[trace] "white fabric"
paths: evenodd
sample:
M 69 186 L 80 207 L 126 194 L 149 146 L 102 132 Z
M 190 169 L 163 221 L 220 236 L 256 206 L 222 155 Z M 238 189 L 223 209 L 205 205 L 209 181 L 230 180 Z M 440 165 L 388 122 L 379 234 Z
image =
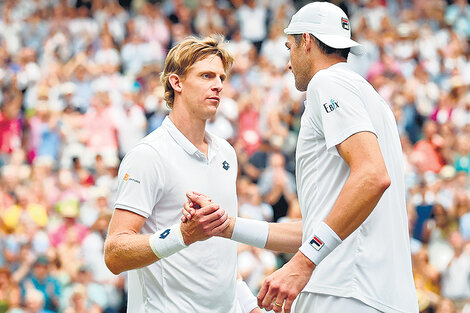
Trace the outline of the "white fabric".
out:
M 441 294 L 445 297 L 454 300 L 464 300 L 470 298 L 470 284 L 469 280 L 470 274 L 470 255 L 466 252 L 464 252 L 458 256 L 454 256 L 446 269 L 442 274 L 441 279 L 442 285 Z
M 260 248 L 264 248 L 266 244 L 269 232 L 269 224 L 264 221 L 253 220 L 242 218 L 237 218 L 235 222 L 234 228 L 232 233 L 231 240 L 246 244 L 252 246 Z
M 250 289 L 244 281 L 240 280 L 238 281 L 237 282 L 237 298 L 243 313 L 249 313 L 254 309 L 258 307 L 257 303 L 257 299 L 252 293 Z
M 299 296 L 293 307 L 292 313 L 345 313 L 343 312 L 352 313 L 379 313 L 380 311 L 356 299 L 352 298 L 337 297 L 335 296 L 318 294 L 314 294 L 302 292 Z
M 326 223 L 322 221 L 314 230 L 314 234 L 308 239 L 302 245 L 299 249 L 301 252 L 315 264 L 318 266 L 324 258 L 330 254 L 342 241 L 341 239 Z
M 234 149 L 225 141 L 206 132 L 206 138 L 209 142 L 208 158 L 197 149 L 175 126 L 167 116 L 160 128 L 150 134 L 125 156 L 118 173 L 118 190 L 115 208 L 126 209 L 147 218 L 142 230 L 143 234 L 152 234 L 179 222 L 183 205 L 187 201 L 186 192 L 193 190 L 206 194 L 227 211 L 230 216 L 237 216 L 236 178 L 237 174 L 237 161 Z M 212 238 L 205 241 L 197 242 L 182 250 L 149 266 L 129 272 L 129 288 L 128 312 L 137 313 L 171 313 L 188 312 L 211 313 L 236 313 L 240 311 L 236 298 L 236 273 L 237 247 L 236 243 L 222 238 Z
M 331 47 L 340 49 L 347 48 L 351 48 L 350 52 L 357 55 L 363 54 L 365 50 L 360 44 L 350 39 L 351 37 L 351 30 L 349 21 L 347 16 L 342 9 L 332 3 L 324 2 L 313 2 L 304 6 L 293 16 L 289 25 L 284 31 L 287 35 L 297 34 L 310 33 L 325 44 Z
M 167 257 L 187 247 L 184 241 L 181 231 L 180 225 L 179 223 L 167 228 L 159 231 L 150 236 L 149 240 L 149 244 L 152 250 L 156 256 L 160 259 Z
M 252 8 L 246 5 L 242 5 L 237 12 L 237 16 L 239 21 L 240 27 L 240 31 L 242 38 L 252 41 L 261 41 L 265 39 L 267 34 L 266 24 L 266 20 L 267 12 L 265 8 L 261 6 L 257 6 Z
M 315 270 L 304 291 L 356 298 L 377 309 L 386 312 L 418 312 L 416 293 L 412 275 L 411 258 L 405 197 L 403 158 L 398 131 L 392 111 L 371 85 L 358 74 L 351 71 L 347 63 L 339 63 L 319 72 L 311 79 L 308 86 L 304 112 L 301 118 L 301 127 L 297 144 L 296 163 L 297 182 L 299 201 L 303 219 L 303 242 L 311 237 L 317 224 L 325 219 L 329 213 L 349 175 L 349 166 L 339 155 L 336 146 L 355 133 L 367 131 L 374 133 L 377 137 L 392 184 L 385 192 L 374 210 L 364 223 L 327 256 Z

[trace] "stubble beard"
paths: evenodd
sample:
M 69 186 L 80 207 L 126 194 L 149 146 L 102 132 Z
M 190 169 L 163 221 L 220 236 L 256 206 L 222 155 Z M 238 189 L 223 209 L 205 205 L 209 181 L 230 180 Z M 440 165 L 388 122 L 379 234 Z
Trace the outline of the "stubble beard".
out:
M 306 78 L 302 75 L 299 74 L 298 76 L 295 76 L 295 83 L 296 89 L 302 92 L 303 92 L 307 90 L 308 82 Z

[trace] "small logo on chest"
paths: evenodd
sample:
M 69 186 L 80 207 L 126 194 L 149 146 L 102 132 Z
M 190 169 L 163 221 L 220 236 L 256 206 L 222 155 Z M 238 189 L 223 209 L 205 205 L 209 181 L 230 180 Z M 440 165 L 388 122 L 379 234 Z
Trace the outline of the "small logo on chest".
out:
M 330 99 L 330 101 L 326 103 L 323 104 L 323 106 L 326 111 L 326 113 L 329 113 L 339 108 L 338 101 L 333 99 Z
M 229 163 L 226 161 L 225 160 L 222 164 L 222 167 L 226 170 L 228 170 L 230 167 Z

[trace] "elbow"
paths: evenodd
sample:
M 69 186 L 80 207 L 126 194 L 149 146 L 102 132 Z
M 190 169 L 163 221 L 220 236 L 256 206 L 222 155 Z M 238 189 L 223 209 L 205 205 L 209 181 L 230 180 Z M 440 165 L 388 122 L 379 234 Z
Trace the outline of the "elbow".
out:
M 388 189 L 391 184 L 391 179 L 386 170 L 383 171 L 375 174 L 372 180 L 373 187 L 374 185 L 378 194 L 381 195 Z
M 124 271 L 118 267 L 118 262 L 116 262 L 116 258 L 114 256 L 112 245 L 112 244 L 107 241 L 105 244 L 104 255 L 104 260 L 107 267 L 114 275 L 118 275 Z
M 372 195 L 381 197 L 384 192 L 388 189 L 391 184 L 391 180 L 386 169 L 380 170 L 370 168 L 366 171 L 361 173 L 359 177 L 361 177 L 362 182 L 364 183 L 369 194 Z

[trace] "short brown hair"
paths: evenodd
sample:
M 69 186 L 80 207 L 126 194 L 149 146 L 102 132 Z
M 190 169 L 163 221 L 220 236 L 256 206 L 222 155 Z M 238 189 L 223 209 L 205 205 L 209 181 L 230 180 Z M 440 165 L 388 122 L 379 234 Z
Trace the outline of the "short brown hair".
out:
M 176 74 L 181 77 L 184 77 L 194 63 L 203 59 L 210 55 L 218 55 L 221 59 L 226 73 L 229 71 L 233 63 L 234 59 L 230 52 L 223 47 L 224 40 L 222 36 L 211 36 L 202 39 L 194 36 L 189 36 L 180 42 L 170 50 L 165 61 L 165 66 L 160 78 L 165 91 L 164 98 L 169 108 L 173 107 L 175 93 L 169 81 L 169 76 L 172 74 Z
M 347 59 L 350 51 L 350 48 L 339 49 L 331 47 L 325 44 L 314 36 L 315 35 L 309 34 L 310 36 L 317 45 L 321 51 L 325 54 L 329 55 L 334 54 L 338 55 L 345 59 Z M 300 44 L 302 39 L 303 34 L 293 34 L 296 44 L 297 48 Z

